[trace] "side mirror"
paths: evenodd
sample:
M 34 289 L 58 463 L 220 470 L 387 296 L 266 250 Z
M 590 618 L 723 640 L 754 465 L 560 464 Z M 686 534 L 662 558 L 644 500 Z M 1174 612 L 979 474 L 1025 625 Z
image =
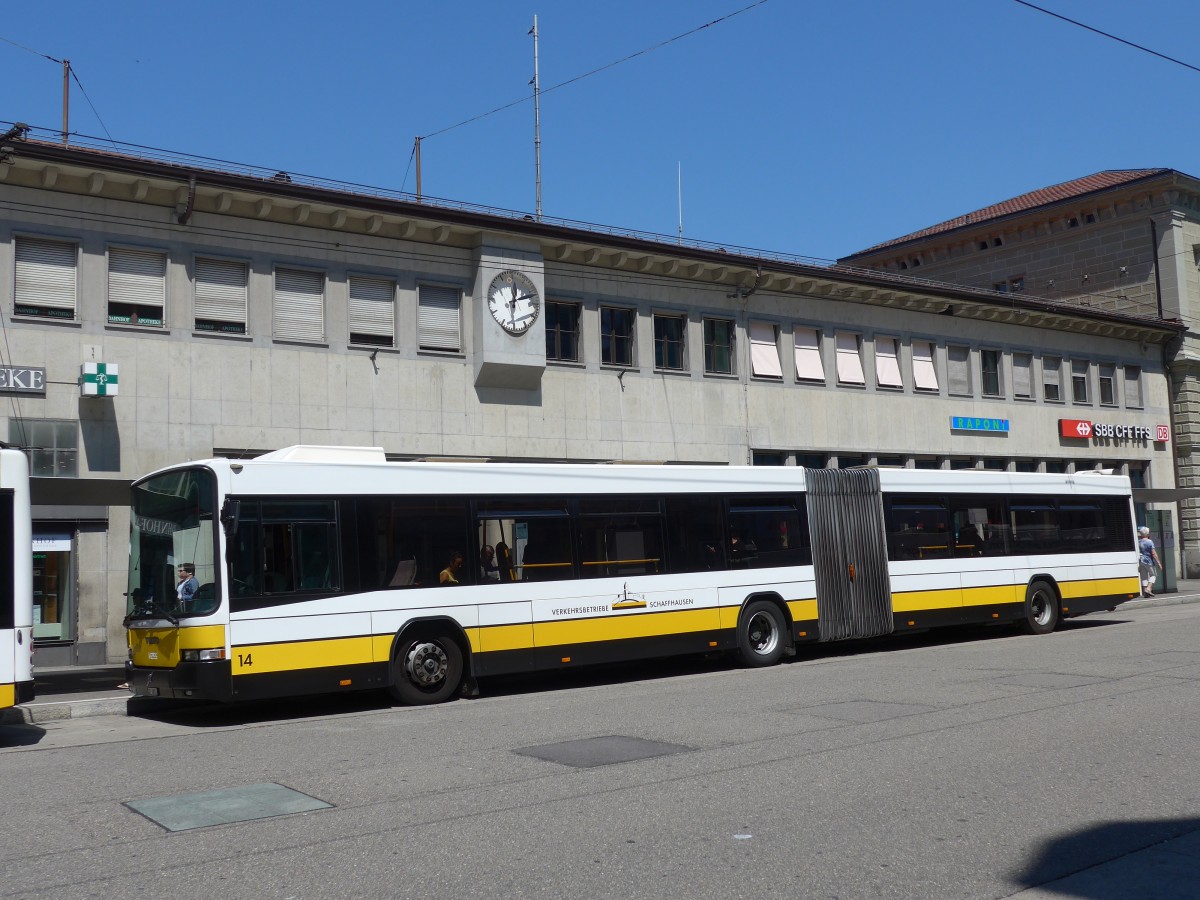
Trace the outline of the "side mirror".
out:
M 235 535 L 238 529 L 240 517 L 240 500 L 231 498 L 227 498 L 224 502 L 220 515 L 220 519 L 228 538 Z

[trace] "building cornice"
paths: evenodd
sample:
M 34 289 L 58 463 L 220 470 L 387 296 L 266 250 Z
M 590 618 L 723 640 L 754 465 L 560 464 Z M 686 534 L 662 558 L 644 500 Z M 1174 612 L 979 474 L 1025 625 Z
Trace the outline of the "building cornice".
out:
M 432 243 L 467 249 L 477 247 L 490 236 L 503 235 L 537 243 L 549 268 L 556 264 L 597 267 L 648 276 L 721 285 L 733 296 L 748 295 L 750 290 L 887 307 L 1000 323 L 1009 323 L 1163 344 L 1184 330 L 1178 323 L 1074 306 L 1028 296 L 1007 295 L 846 265 L 824 265 L 794 257 L 740 248 L 674 243 L 666 238 L 555 220 L 542 222 L 521 213 L 373 193 L 366 188 L 350 190 L 293 181 L 283 173 L 273 177 L 37 141 L 13 140 L 0 149 L 0 185 L 32 188 L 148 205 L 162 210 L 158 225 L 186 230 L 197 215 L 231 216 L 286 226 L 323 229 L 366 238 Z

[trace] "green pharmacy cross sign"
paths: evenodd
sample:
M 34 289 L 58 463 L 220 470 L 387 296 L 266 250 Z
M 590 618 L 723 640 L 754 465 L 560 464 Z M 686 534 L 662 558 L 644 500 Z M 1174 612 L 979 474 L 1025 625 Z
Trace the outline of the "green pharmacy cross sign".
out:
M 99 362 L 87 362 L 82 364 L 79 380 L 81 391 L 81 396 L 114 396 L 119 393 L 118 380 L 118 365 Z

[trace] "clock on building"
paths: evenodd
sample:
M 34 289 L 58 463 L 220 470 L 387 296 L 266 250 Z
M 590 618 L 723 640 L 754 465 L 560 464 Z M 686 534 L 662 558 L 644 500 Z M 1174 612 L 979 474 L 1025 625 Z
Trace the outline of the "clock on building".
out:
M 524 334 L 535 322 L 540 311 L 540 299 L 536 288 L 530 278 L 521 272 L 513 270 L 499 272 L 491 282 L 487 295 L 488 307 L 494 319 L 508 333 L 514 335 Z

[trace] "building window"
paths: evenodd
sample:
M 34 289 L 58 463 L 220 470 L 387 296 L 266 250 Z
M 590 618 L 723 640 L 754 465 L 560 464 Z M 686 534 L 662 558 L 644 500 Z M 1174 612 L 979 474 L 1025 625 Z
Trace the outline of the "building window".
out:
M 547 361 L 577 362 L 579 358 L 579 321 L 580 309 L 579 304 L 559 301 L 546 301 L 545 308 L 546 352 Z
M 30 461 L 30 474 L 39 477 L 57 477 L 72 478 L 78 476 L 78 425 L 74 420 L 24 419 L 11 418 L 9 422 L 9 442 L 25 451 Z
M 273 309 L 274 315 L 274 337 L 285 340 L 308 341 L 324 341 L 324 274 L 320 272 L 286 269 L 276 269 Z
M 981 386 L 983 397 L 1004 397 L 1001 385 L 1002 372 L 1001 367 L 1001 351 L 993 349 L 984 349 L 980 351 Z
M 1016 399 L 1032 400 L 1032 354 L 1025 352 L 1012 353 L 1012 362 L 1014 395 Z
M 972 395 L 972 388 L 970 368 L 970 348 L 962 345 L 947 345 L 948 390 L 951 395 L 966 396 Z
M 735 328 L 733 320 L 719 319 L 704 319 L 703 324 L 705 372 L 711 374 L 733 374 L 733 370 Z
M 1054 356 L 1045 356 L 1042 361 L 1042 373 L 1043 397 L 1045 401 L 1056 402 L 1061 402 L 1063 398 L 1062 393 L 1062 361 L 1060 357 Z
M 772 451 L 753 451 L 752 456 L 752 466 L 782 466 L 786 465 L 785 453 Z
M 825 376 L 821 351 L 821 340 L 820 333 L 814 328 L 794 327 L 794 359 L 796 370 L 797 380 L 825 384 Z
M 836 356 L 837 378 L 839 384 L 852 385 L 865 385 L 865 376 L 862 364 L 861 353 L 861 336 L 854 333 L 839 332 L 836 336 Z
M 381 347 L 393 347 L 395 342 L 395 304 L 396 284 L 389 279 L 352 276 L 348 280 L 349 304 L 349 338 L 351 343 Z
M 902 388 L 903 384 L 898 359 L 898 340 L 893 337 L 876 337 L 875 342 L 876 374 L 878 387 Z
M 1124 389 L 1125 407 L 1130 408 L 1141 408 L 1143 405 L 1141 383 L 1141 367 L 1133 365 L 1124 365 Z
M 607 365 L 632 367 L 634 358 L 634 334 L 636 319 L 636 311 L 628 308 L 601 307 L 601 363 Z
M 796 465 L 805 468 L 824 469 L 828 463 L 825 454 L 817 453 L 798 453 L 796 459 Z
M 164 321 L 167 253 L 161 252 L 110 247 L 108 253 L 108 322 L 113 323 L 163 327 Z
M 1073 402 L 1077 404 L 1090 404 L 1088 377 L 1090 365 L 1087 361 L 1076 360 L 1071 362 L 1071 378 Z
M 14 314 L 73 320 L 75 316 L 77 277 L 77 247 L 74 243 L 28 238 L 17 238 L 15 249 L 15 273 Z
M 241 262 L 208 258 L 197 258 L 195 262 L 195 328 L 199 331 L 207 331 L 238 334 L 246 334 L 248 299 L 248 266 Z
M 1100 404 L 1104 406 L 1117 406 L 1115 392 L 1115 364 L 1101 364 L 1098 368 L 1098 391 Z
M 420 285 L 418 289 L 418 348 L 423 350 L 458 352 L 460 344 L 461 290 L 455 287 L 427 285 Z
M 686 320 L 683 316 L 654 314 L 653 319 L 655 363 L 656 369 L 671 370 L 682 370 L 685 365 L 685 342 Z
M 751 361 L 751 368 L 753 376 L 782 379 L 782 370 L 778 350 L 778 333 L 776 325 L 768 322 L 752 321 L 750 325 Z
M 934 360 L 934 346 L 931 341 L 919 340 L 913 340 L 912 347 L 914 385 L 917 391 L 939 392 L 939 385 Z

